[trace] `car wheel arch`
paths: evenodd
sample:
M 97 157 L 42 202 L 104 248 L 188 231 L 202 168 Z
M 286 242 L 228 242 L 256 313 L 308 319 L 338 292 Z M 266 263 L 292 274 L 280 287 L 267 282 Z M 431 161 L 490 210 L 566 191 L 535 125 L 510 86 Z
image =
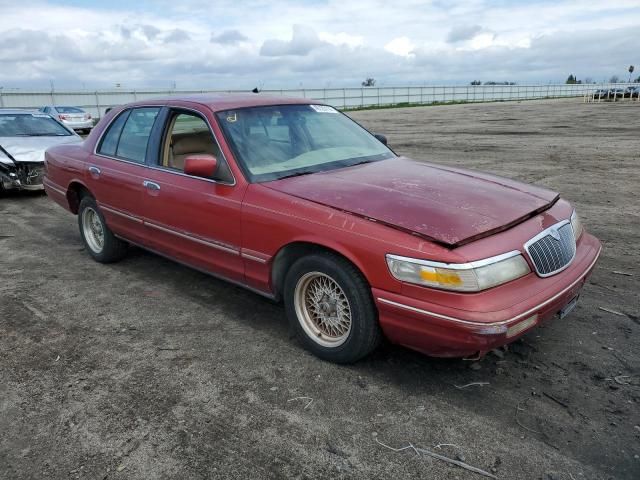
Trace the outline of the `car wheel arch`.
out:
M 331 253 L 345 259 L 355 267 L 363 276 L 367 281 L 367 277 L 361 264 L 356 260 L 352 254 L 339 246 L 335 245 L 328 245 L 312 241 L 300 240 L 283 245 L 274 256 L 271 265 L 271 284 L 274 295 L 277 300 L 281 300 L 284 284 L 284 280 L 289 269 L 297 260 L 305 256 L 315 253 L 324 252 Z
M 73 180 L 68 186 L 66 196 L 69 206 L 70 211 L 75 214 L 78 214 L 79 205 L 83 197 L 86 195 L 96 198 L 86 186 L 85 184 L 77 180 Z

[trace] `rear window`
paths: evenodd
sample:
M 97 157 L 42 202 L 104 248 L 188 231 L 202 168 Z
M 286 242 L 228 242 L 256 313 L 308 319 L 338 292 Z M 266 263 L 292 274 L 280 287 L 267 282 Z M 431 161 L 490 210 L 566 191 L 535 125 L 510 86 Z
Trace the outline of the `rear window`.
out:
M 33 113 L 28 113 L 24 114 L 19 113 L 15 114 L 0 114 L 0 137 L 5 137 L 52 136 L 66 136 L 73 134 L 47 114 Z
M 60 113 L 85 113 L 82 109 L 75 107 L 56 107 L 56 110 Z

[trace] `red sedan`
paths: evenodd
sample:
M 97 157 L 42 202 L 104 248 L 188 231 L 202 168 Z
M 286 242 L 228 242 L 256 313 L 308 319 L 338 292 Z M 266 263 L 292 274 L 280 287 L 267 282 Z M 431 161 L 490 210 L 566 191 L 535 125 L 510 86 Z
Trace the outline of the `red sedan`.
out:
M 319 357 L 336 362 L 353 362 L 372 352 L 383 338 L 433 356 L 461 357 L 481 354 L 510 342 L 545 320 L 570 313 L 602 249 L 598 240 L 585 231 L 571 205 L 550 190 L 478 172 L 414 161 L 394 154 L 381 136 L 374 136 L 332 107 L 303 100 L 250 95 L 211 95 L 138 102 L 111 110 L 81 145 L 60 145 L 47 150 L 45 188 L 51 198 L 78 217 L 79 230 L 88 252 L 98 262 L 118 261 L 131 243 L 246 287 L 269 298 L 284 301 L 287 316 L 304 345 Z

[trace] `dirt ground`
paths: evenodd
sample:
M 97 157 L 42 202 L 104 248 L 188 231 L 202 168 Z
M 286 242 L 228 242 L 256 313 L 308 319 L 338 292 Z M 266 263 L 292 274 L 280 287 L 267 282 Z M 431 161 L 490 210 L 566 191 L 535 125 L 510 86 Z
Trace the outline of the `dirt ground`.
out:
M 411 443 L 491 472 L 501 479 L 640 479 L 640 322 L 640 104 L 584 104 L 575 100 L 445 106 L 354 112 L 352 116 L 374 131 L 386 134 L 394 150 L 412 157 L 489 171 L 556 189 L 576 205 L 586 227 L 603 241 L 605 248 L 599 264 L 571 316 L 533 331 L 502 355 L 490 354 L 479 362 L 432 359 L 389 344 L 354 366 L 338 366 L 315 359 L 290 338 L 282 308 L 256 295 L 135 248 L 122 263 L 105 266 L 93 262 L 83 250 L 75 218 L 42 195 L 10 195 L 0 199 L 0 479 L 67 478 L 108 479 L 196 478 L 253 479 L 269 478 L 476 479 L 482 476 L 407 449 L 395 452 L 377 442 L 399 449 Z M 488 384 L 457 388 L 476 381 Z

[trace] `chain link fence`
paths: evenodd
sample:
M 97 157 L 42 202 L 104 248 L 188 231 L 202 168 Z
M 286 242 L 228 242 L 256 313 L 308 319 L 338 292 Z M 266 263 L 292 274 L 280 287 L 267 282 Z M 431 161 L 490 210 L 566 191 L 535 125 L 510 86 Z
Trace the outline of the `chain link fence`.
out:
M 536 99 L 574 97 L 593 98 L 594 91 L 601 89 L 625 88 L 635 84 L 622 83 L 616 84 L 599 84 L 498 85 L 445 85 L 423 86 L 300 89 L 263 90 L 260 94 L 267 95 L 271 94 L 307 98 L 331 105 L 339 109 L 349 109 L 403 105 L 425 105 L 439 103 L 531 100 Z M 28 90 L 0 88 L 0 108 L 39 108 L 44 105 L 75 106 L 82 108 L 96 117 L 101 117 L 107 108 L 126 103 L 159 97 L 207 93 L 240 92 L 236 90 L 177 90 L 145 89 L 133 90 L 125 89 L 95 90 Z

